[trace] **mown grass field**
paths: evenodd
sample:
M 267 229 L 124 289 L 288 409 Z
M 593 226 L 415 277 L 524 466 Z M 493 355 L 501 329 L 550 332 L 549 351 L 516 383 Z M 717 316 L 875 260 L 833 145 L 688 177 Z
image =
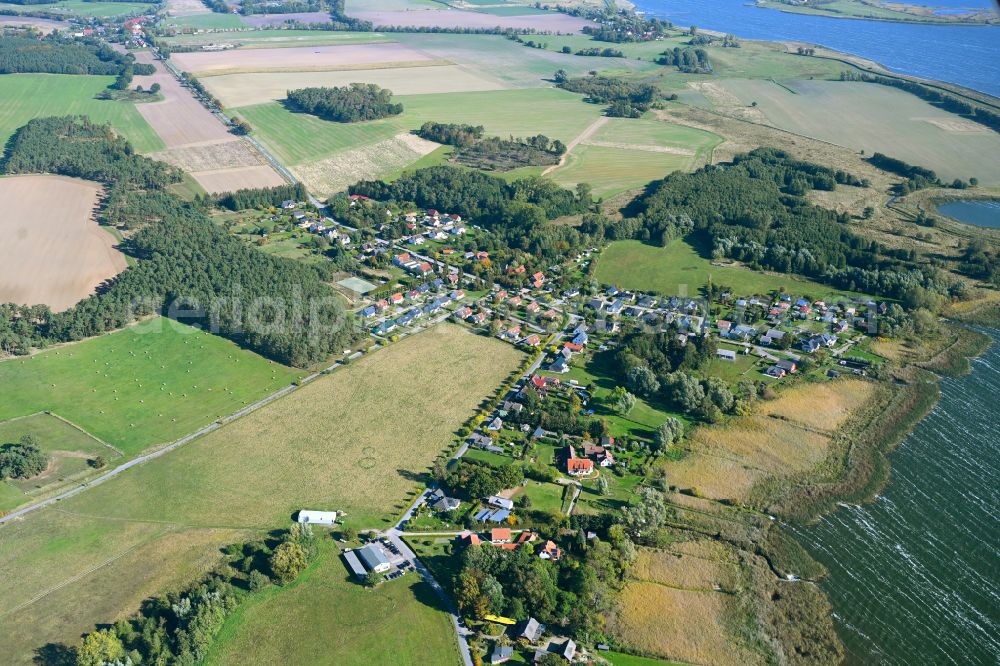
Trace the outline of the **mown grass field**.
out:
M 935 171 L 944 179 L 977 177 L 983 186 L 1000 186 L 1000 160 L 989 157 L 1000 153 L 1000 137 L 997 133 L 933 106 L 908 93 L 892 88 L 869 83 L 830 81 L 786 81 L 783 86 L 766 81 L 726 80 L 718 83 L 747 106 L 754 102 L 770 123 L 782 129 L 828 141 L 869 154 L 877 151 Z
M 273 529 L 287 524 L 296 510 L 305 507 L 344 510 L 349 525 L 368 528 L 386 527 L 395 520 L 435 458 L 478 405 L 522 360 L 522 354 L 509 345 L 443 324 L 380 351 L 173 452 L 0 530 L 0 560 L 13 575 L 0 577 L 0 593 L 5 610 L 0 611 L 0 654 L 10 655 L 10 663 L 29 663 L 32 650 L 50 641 L 76 641 L 78 634 L 133 610 L 154 584 L 182 580 L 198 567 L 218 560 L 216 548 L 249 531 Z
M 114 77 L 52 74 L 0 74 L 0 99 L 5 100 L 0 107 L 0 142 L 5 143 L 14 132 L 33 118 L 56 115 L 88 115 L 94 122 L 109 123 L 118 132 L 130 140 L 138 152 L 152 152 L 164 149 L 164 144 L 138 112 L 133 103 L 124 101 L 98 100 L 94 97 L 114 81 Z
M 20 418 L 0 422 L 0 446 L 17 442 L 25 435 L 34 436 L 38 447 L 49 457 L 50 466 L 39 475 L 28 479 L 7 479 L 0 483 L 0 511 L 8 510 L 26 502 L 33 496 L 44 492 L 93 470 L 88 461 L 99 455 L 112 463 L 119 455 L 117 451 L 55 416 L 40 413 Z
M 350 666 L 389 663 L 405 666 L 422 666 L 426 664 L 456 665 L 461 663 L 453 628 L 446 611 L 433 590 L 414 573 L 371 590 L 355 582 L 340 557 L 338 547 L 330 539 L 323 539 L 317 559 L 293 584 L 286 587 L 272 587 L 241 605 L 227 621 L 215 645 L 204 663 L 209 666 L 291 664 L 324 664 Z
M 210 13 L 166 18 L 163 23 L 164 27 L 190 28 L 197 29 L 222 29 L 243 28 L 247 27 L 239 15 L 214 13 Z M 224 41 L 224 36 L 216 36 L 220 41 Z
M 156 444 L 173 441 L 241 408 L 286 385 L 303 374 L 299 371 L 271 362 L 220 337 L 160 317 L 114 333 L 53 349 L 28 357 L 13 358 L 0 363 L 0 420 L 49 410 L 130 455 Z
M 90 2 L 83 0 L 61 0 L 51 4 L 45 4 L 43 7 L 45 11 L 64 13 L 69 16 L 104 18 L 120 16 L 131 14 L 141 14 L 155 9 L 154 4 L 141 2 Z M 5 3 L 0 3 L 0 10 L 12 10 L 16 12 L 22 12 L 32 9 L 31 5 L 21 5 Z
M 552 178 L 564 186 L 572 187 L 581 182 L 591 183 L 596 196 L 611 196 L 627 190 L 639 188 L 676 170 L 688 170 L 710 160 L 712 149 L 722 142 L 722 138 L 711 133 L 650 118 L 637 119 L 610 119 L 568 154 L 564 164 L 551 172 Z
M 667 295 L 684 295 L 697 296 L 710 278 L 714 284 L 732 287 L 742 295 L 765 294 L 784 288 L 788 293 L 806 295 L 814 299 L 832 299 L 850 294 L 798 276 L 765 273 L 734 266 L 714 266 L 709 259 L 702 257 L 694 247 L 684 240 L 675 240 L 664 248 L 630 240 L 613 242 L 601 253 L 595 276 L 601 282 L 623 288 L 657 292 Z
M 487 134 L 506 136 L 511 134 L 522 137 L 540 133 L 567 143 L 601 115 L 601 106 L 582 103 L 578 95 L 555 89 L 526 89 L 494 91 L 404 96 L 395 97 L 405 108 L 399 117 L 367 122 L 347 124 L 326 121 L 311 115 L 291 112 L 277 102 L 232 109 L 231 113 L 245 118 L 254 128 L 254 135 L 286 164 L 295 165 L 319 160 L 338 152 L 371 145 L 390 138 L 401 132 L 417 129 L 425 122 L 430 121 L 483 125 Z

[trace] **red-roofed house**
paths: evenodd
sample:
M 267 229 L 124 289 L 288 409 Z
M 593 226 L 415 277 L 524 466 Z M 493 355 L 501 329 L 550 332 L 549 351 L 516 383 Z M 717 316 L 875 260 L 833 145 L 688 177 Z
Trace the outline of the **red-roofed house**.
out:
M 592 474 L 594 467 L 593 461 L 587 458 L 577 458 L 575 450 L 573 446 L 569 446 L 566 462 L 567 469 L 567 473 L 573 476 L 580 476 Z
M 540 336 L 533 334 L 525 338 L 524 343 L 529 346 L 534 347 L 538 346 L 541 342 Z
M 539 553 L 539 557 L 542 559 L 546 559 L 554 561 L 558 561 L 561 556 L 561 550 L 554 541 L 548 540 Z
M 495 545 L 510 543 L 512 539 L 512 531 L 508 528 L 493 528 L 491 531 L 491 543 Z

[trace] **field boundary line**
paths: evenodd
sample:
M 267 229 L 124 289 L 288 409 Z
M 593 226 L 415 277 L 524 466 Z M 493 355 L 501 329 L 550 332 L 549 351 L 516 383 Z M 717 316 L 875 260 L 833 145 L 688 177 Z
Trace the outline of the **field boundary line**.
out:
M 149 538 L 138 543 L 110 558 L 98 564 L 63 581 L 57 585 L 42 592 L 1 614 L 0 617 L 5 617 L 30 606 L 51 594 L 88 576 L 98 570 L 110 564 L 142 546 L 161 536 L 168 531 L 164 530 Z
M 599 129 L 609 121 L 608 116 L 600 116 L 566 145 L 566 148 L 558 163 L 547 168 L 540 174 L 544 176 L 564 165 L 568 156 L 576 146 L 590 138 Z

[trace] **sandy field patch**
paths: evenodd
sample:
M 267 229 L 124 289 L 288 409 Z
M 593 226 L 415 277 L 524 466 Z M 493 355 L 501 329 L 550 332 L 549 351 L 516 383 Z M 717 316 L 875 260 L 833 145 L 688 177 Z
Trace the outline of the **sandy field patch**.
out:
M 420 61 L 432 59 L 427 55 L 409 47 L 396 43 L 339 45 L 307 47 L 294 47 L 271 49 L 237 49 L 215 52 L 197 52 L 172 54 L 171 59 L 181 70 L 204 75 L 237 69 L 248 72 L 259 71 L 273 71 L 277 68 L 287 68 L 289 72 L 299 68 L 315 69 L 321 67 L 339 68 L 364 64 Z
M 154 83 L 160 83 L 163 101 L 136 105 L 137 110 L 153 128 L 169 148 L 210 141 L 219 141 L 233 138 L 222 123 L 193 98 L 190 92 L 184 89 L 176 79 L 165 70 L 163 65 L 148 52 L 136 52 L 137 62 L 155 65 L 156 73 L 149 76 L 136 76 L 133 83 L 147 88 Z
M 258 14 L 240 17 L 243 23 L 256 27 L 280 26 L 289 21 L 298 21 L 304 23 L 328 23 L 332 22 L 332 18 L 328 12 L 304 12 L 300 13 L 276 14 Z
M 287 184 L 287 182 L 279 173 L 269 166 L 259 165 L 257 166 L 250 166 L 191 172 L 192 177 L 209 193 L 221 193 L 233 191 L 240 189 L 270 187 Z
M 292 171 L 311 191 L 328 194 L 337 192 L 360 180 L 372 179 L 406 166 L 436 149 L 438 144 L 407 133 L 402 133 L 392 138 L 363 148 L 343 152 L 318 162 L 292 167 Z
M 923 120 L 947 132 L 962 132 L 987 133 L 991 131 L 989 128 L 973 121 L 960 118 L 951 119 L 937 118 L 924 118 L 919 120 Z
M 166 0 L 166 6 L 167 12 L 172 16 L 179 17 L 190 16 L 210 13 L 212 11 L 200 0 Z
M 0 179 L 0 201 L 4 202 L 4 214 L 0 216 L 0 233 L 4 239 L 0 246 L 0 301 L 27 304 L 46 304 L 56 311 L 65 310 L 92 293 L 98 285 L 125 269 L 127 265 L 124 256 L 114 248 L 115 240 L 112 235 L 100 227 L 92 217 L 101 188 L 97 183 L 57 176 L 19 176 Z
M 500 16 L 469 11 L 428 9 L 408 11 L 365 11 L 351 12 L 350 16 L 372 22 L 376 28 L 393 26 L 414 27 L 452 27 L 489 28 L 498 27 L 520 29 L 529 29 L 566 34 L 580 32 L 585 25 L 593 25 L 589 21 L 564 14 L 543 14 L 512 16 Z
M 264 165 L 265 161 L 262 155 L 251 147 L 246 141 L 232 137 L 224 141 L 190 145 L 150 154 L 151 158 L 166 162 L 189 172 L 193 172 Z
M 7 26 L 20 27 L 31 26 L 36 28 L 44 34 L 47 34 L 57 29 L 61 30 L 65 30 L 69 28 L 69 24 L 65 22 L 39 18 L 27 17 L 0 16 L 0 26 Z
M 500 90 L 505 87 L 501 84 L 460 67 L 452 65 L 346 71 L 238 74 L 208 77 L 203 82 L 207 89 L 228 107 L 232 108 L 285 99 L 289 89 L 317 86 L 343 86 L 355 82 L 372 83 L 391 90 L 397 95 L 411 95 L 439 93 Z

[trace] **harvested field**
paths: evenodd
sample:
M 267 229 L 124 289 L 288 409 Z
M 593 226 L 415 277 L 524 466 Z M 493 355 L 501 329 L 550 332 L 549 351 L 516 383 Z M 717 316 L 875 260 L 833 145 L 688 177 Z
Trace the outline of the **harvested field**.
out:
M 757 414 L 733 419 L 722 426 L 697 428 L 689 439 L 690 454 L 680 460 L 663 463 L 670 477 L 679 487 L 696 489 L 701 495 L 714 499 L 748 500 L 754 485 L 764 480 L 805 473 L 818 469 L 826 460 L 832 439 L 851 415 L 874 396 L 875 386 L 863 380 L 845 379 L 834 382 L 804 384 L 785 389 L 776 400 L 761 404 Z
M 199 0 L 166 0 L 166 9 L 169 15 L 179 17 L 196 15 L 210 13 L 211 11 L 204 3 Z
M 317 193 L 330 194 L 340 191 L 359 180 L 374 179 L 385 173 L 401 169 L 438 148 L 438 144 L 420 138 L 408 133 L 402 133 L 394 137 L 369 146 L 343 152 L 321 161 L 292 168 L 293 173 L 306 184 L 309 190 Z
M 449 27 L 490 28 L 497 27 L 519 29 L 534 29 L 541 32 L 566 33 L 576 33 L 581 31 L 584 25 L 593 24 L 586 20 L 563 14 L 550 13 L 542 15 L 512 16 L 500 16 L 468 11 L 448 9 L 440 10 L 430 9 L 407 11 L 358 11 L 349 13 L 353 17 L 372 22 L 376 28 L 383 27 Z
M 159 82 L 164 101 L 139 105 L 139 111 L 164 142 L 168 150 L 159 154 L 158 158 L 179 166 L 190 174 L 207 191 L 213 193 L 230 191 L 242 188 L 268 187 L 285 183 L 285 179 L 259 156 L 244 139 L 231 135 L 222 122 L 204 107 L 147 52 L 136 53 L 137 62 L 153 64 L 157 70 L 154 75 L 135 78 L 136 83 L 145 87 Z
M 394 43 L 292 47 L 277 49 L 235 49 L 226 51 L 179 53 L 171 55 L 172 61 L 182 70 L 201 76 L 210 76 L 222 73 L 272 71 L 316 71 L 361 68 L 358 66 L 382 63 L 415 62 L 431 60 L 429 56 L 409 47 Z
M 275 170 L 269 166 L 251 166 L 192 172 L 192 176 L 208 193 L 221 193 L 250 188 L 270 187 L 287 184 L 286 180 Z
M 152 158 L 172 164 L 188 172 L 193 172 L 265 165 L 264 157 L 243 140 L 234 141 L 230 138 L 224 141 L 193 144 L 148 155 Z
M 257 28 L 278 26 L 282 25 L 288 21 L 293 20 L 305 23 L 329 23 L 333 21 L 329 12 L 302 12 L 300 13 L 272 14 L 257 14 L 241 17 L 243 23 Z
M 0 178 L 0 201 L 5 202 L 5 212 L 0 218 L 0 233 L 6 240 L 0 244 L 0 301 L 24 304 L 46 304 L 55 311 L 65 310 L 94 292 L 96 286 L 127 268 L 125 257 L 114 248 L 115 238 L 92 219 L 102 187 L 96 183 L 58 176 L 32 175 Z
M 344 86 L 355 82 L 372 83 L 391 90 L 397 95 L 418 95 L 422 94 L 497 90 L 503 88 L 502 84 L 458 66 L 431 64 L 424 66 L 317 72 L 264 73 L 223 75 L 206 78 L 203 82 L 208 90 L 230 108 L 234 108 L 285 99 L 289 89 L 317 86 Z M 422 61 L 429 64 L 435 61 Z
M 169 149 L 201 142 L 230 140 L 234 138 L 227 130 L 223 124 L 206 109 L 166 71 L 161 63 L 155 60 L 150 52 L 136 52 L 137 62 L 155 65 L 157 72 L 150 76 L 137 76 L 134 80 L 135 84 L 147 88 L 154 83 L 159 83 L 164 100 L 160 102 L 145 103 L 136 107 L 161 138 Z
M 935 170 L 944 179 L 977 177 L 983 186 L 1000 186 L 1000 161 L 988 156 L 1000 154 L 1000 135 L 990 131 L 979 131 L 976 124 L 933 106 L 903 91 L 870 83 L 830 81 L 785 81 L 781 85 L 761 80 L 724 80 L 714 84 L 700 84 L 712 101 L 717 111 L 834 143 L 856 151 L 861 150 L 868 154 L 878 151 L 914 164 Z M 705 91 L 705 85 L 720 89 L 714 98 Z
M 30 17 L 22 17 L 0 16 L 0 26 L 24 27 L 27 26 L 35 27 L 44 34 L 48 34 L 54 30 L 59 30 L 66 31 L 69 27 L 69 23 L 61 21 Z
M 8 663 L 31 663 L 33 650 L 51 641 L 76 641 L 80 632 L 134 611 L 141 599 L 152 592 L 149 577 L 159 576 L 158 585 L 191 577 L 195 562 L 217 559 L 217 546 L 248 530 L 266 530 L 287 525 L 293 512 L 304 506 L 327 507 L 346 512 L 347 523 L 355 527 L 389 526 L 418 486 L 418 480 L 480 402 L 521 362 L 523 355 L 510 346 L 443 323 L 364 358 L 167 455 L 0 529 L 0 560 L 13 575 L 0 576 L 0 652 Z M 373 420 L 375 414 L 392 416 Z

